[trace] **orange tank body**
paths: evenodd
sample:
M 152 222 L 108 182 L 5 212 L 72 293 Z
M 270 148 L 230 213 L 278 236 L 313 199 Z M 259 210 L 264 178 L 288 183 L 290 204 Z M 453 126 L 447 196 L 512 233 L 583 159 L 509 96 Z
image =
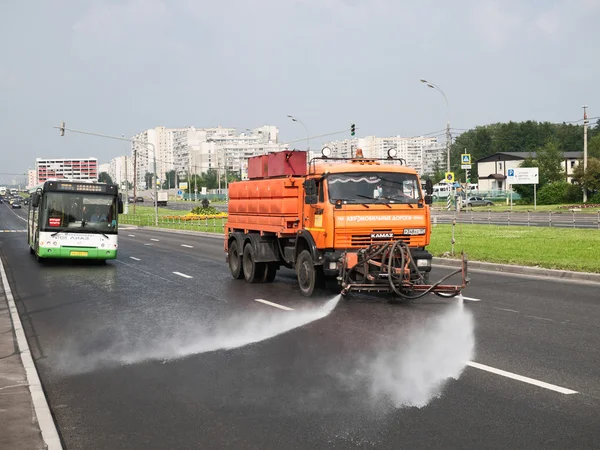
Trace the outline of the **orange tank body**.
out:
M 236 182 L 229 185 L 228 221 L 226 227 L 230 229 L 255 230 L 266 232 L 275 233 L 280 236 L 288 235 L 295 235 L 300 227 L 302 214 L 302 198 L 304 177 L 287 177 L 285 178 L 273 178 Z

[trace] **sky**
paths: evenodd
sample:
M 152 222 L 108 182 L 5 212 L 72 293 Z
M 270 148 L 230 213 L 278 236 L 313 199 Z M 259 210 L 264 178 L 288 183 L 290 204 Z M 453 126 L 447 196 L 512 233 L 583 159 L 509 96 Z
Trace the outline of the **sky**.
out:
M 348 129 L 355 122 L 358 136 L 415 136 L 442 130 L 448 118 L 455 132 L 495 122 L 532 120 L 558 122 L 581 119 L 583 103 L 589 105 L 588 116 L 600 116 L 600 41 L 594 31 L 600 21 L 600 0 L 408 0 L 0 0 L 0 182 L 7 183 L 34 166 L 36 157 L 98 157 L 101 163 L 130 152 L 128 143 L 69 133 L 62 138 L 54 127 L 62 121 L 75 129 L 126 137 L 156 126 L 236 127 L 240 130 L 266 125 L 278 125 L 282 143 L 306 137 L 305 129 L 285 116 L 290 113 L 303 121 L 312 136 Z M 419 82 L 422 77 L 440 86 L 448 100 L 448 109 L 441 94 Z M 324 139 L 312 139 L 311 148 L 321 145 Z M 327 139 L 348 139 L 348 132 Z

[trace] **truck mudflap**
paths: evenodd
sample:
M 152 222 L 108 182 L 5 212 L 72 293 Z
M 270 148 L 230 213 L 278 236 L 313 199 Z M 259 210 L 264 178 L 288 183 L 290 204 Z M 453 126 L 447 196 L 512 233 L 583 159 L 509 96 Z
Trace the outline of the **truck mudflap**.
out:
M 339 270 L 338 280 L 342 288 L 341 295 L 347 295 L 350 291 L 377 292 L 389 292 L 405 300 L 417 299 L 431 293 L 446 298 L 456 297 L 469 284 L 467 257 L 463 251 L 461 267 L 432 284 L 429 280 L 429 272 L 421 270 L 412 255 L 410 249 L 403 240 L 373 245 L 354 253 L 346 252 L 341 256 L 338 266 Z M 462 278 L 460 284 L 445 284 L 448 279 L 458 275 Z

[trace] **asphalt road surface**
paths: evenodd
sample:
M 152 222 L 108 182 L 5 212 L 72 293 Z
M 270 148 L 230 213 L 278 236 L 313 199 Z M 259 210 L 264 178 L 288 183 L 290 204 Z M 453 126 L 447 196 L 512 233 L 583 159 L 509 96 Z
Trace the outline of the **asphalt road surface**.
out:
M 220 240 L 187 235 L 121 228 L 119 259 L 104 266 L 81 263 L 38 264 L 27 250 L 24 230 L 23 213 L 0 205 L 0 251 L 48 399 L 67 449 L 209 448 L 214 449 L 399 449 L 442 448 L 579 449 L 600 447 L 600 300 L 598 285 L 560 282 L 480 272 L 474 274 L 463 305 L 433 296 L 409 305 L 389 304 L 386 297 L 352 296 L 329 311 L 337 291 L 331 290 L 312 300 L 300 296 L 290 271 L 281 271 L 272 285 L 251 285 L 230 278 Z M 448 273 L 438 268 L 436 276 Z

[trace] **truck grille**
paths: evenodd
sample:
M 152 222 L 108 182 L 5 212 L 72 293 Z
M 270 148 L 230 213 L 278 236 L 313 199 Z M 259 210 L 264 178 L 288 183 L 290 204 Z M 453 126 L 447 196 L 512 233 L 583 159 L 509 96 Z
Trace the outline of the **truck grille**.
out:
M 379 244 L 392 241 L 401 240 L 405 242 L 410 246 L 414 246 L 423 236 L 413 236 L 403 235 L 401 231 L 383 230 L 374 230 L 367 232 L 362 232 L 336 233 L 335 244 L 336 248 L 344 248 L 355 247 L 360 248 L 367 247 L 374 244 Z M 386 236 L 384 237 L 372 237 L 372 234 L 381 234 Z M 393 234 L 393 237 L 388 237 L 389 234 Z

